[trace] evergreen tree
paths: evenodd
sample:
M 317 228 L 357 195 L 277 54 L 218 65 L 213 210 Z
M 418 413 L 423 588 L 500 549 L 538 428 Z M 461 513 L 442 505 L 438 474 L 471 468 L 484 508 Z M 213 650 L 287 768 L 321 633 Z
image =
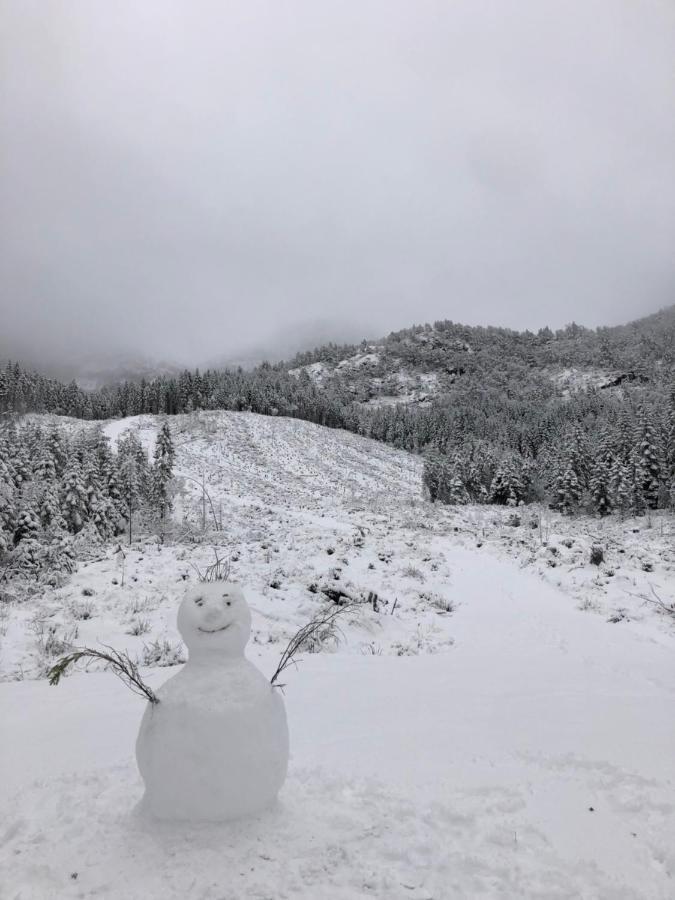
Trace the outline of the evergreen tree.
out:
M 54 427 L 47 437 L 45 444 L 45 449 L 53 461 L 57 477 L 61 477 L 65 470 L 67 463 L 67 453 L 64 439 L 62 433 L 58 428 Z
M 667 474 L 671 487 L 671 494 L 675 493 L 675 388 L 670 394 L 669 411 L 666 424 L 665 441 L 665 455 L 667 470 Z
M 603 516 L 609 514 L 612 509 L 612 474 L 615 461 L 611 443 L 607 436 L 601 442 L 592 470 L 590 485 L 591 501 L 596 512 Z
M 44 529 L 66 529 L 66 524 L 61 512 L 61 506 L 57 487 L 56 483 L 47 480 L 39 496 L 37 504 L 37 511 L 40 522 Z
M 515 506 L 525 497 L 525 490 L 520 473 L 513 459 L 507 457 L 502 460 L 498 466 L 490 487 L 489 496 L 492 503 Z
M 36 539 L 40 530 L 40 524 L 34 508 L 31 503 L 25 503 L 21 508 L 17 519 L 17 523 L 14 535 L 14 545 L 26 539 Z
M 15 485 L 19 489 L 31 480 L 31 471 L 30 458 L 27 443 L 22 440 L 20 436 L 15 435 L 14 440 L 14 446 L 9 445 L 12 455 L 12 473 Z
M 41 447 L 37 455 L 34 459 L 33 469 L 34 477 L 39 483 L 52 483 L 56 481 L 57 477 L 56 465 L 54 457 L 48 445 L 45 442 Z
M 129 544 L 132 544 L 132 528 L 133 514 L 139 507 L 140 495 L 140 482 L 138 468 L 138 461 L 135 454 L 123 455 L 119 462 L 119 479 L 121 490 L 121 494 L 125 504 L 125 515 L 128 524 Z
M 429 493 L 429 497 L 433 503 L 439 498 L 442 491 L 442 487 L 444 472 L 444 460 L 440 453 L 431 451 L 425 454 L 423 472 L 423 483 Z
M 577 474 L 572 464 L 568 464 L 564 471 L 558 477 L 555 484 L 553 500 L 551 504 L 552 508 L 557 509 L 566 514 L 568 514 L 577 509 L 580 503 L 582 491 Z
M 0 452 L 0 553 L 5 551 L 11 546 L 14 529 L 14 497 L 15 489 L 13 479 Z
M 42 563 L 42 550 L 40 542 L 36 539 L 32 537 L 28 537 L 20 541 L 16 547 L 12 556 L 14 567 L 26 576 L 38 578 Z
M 83 483 L 86 498 L 86 502 L 87 519 L 92 518 L 94 509 L 100 509 L 102 501 L 102 486 L 96 458 L 90 450 L 86 454 L 82 469 Z
M 106 539 L 120 532 L 120 517 L 115 504 L 110 496 L 102 496 L 96 498 L 91 508 L 91 520 L 98 534 L 102 539 Z
M 450 473 L 450 477 L 445 488 L 444 495 L 442 498 L 445 503 L 453 505 L 462 505 L 468 503 L 470 499 L 460 472 L 457 468 L 453 468 Z
M 81 466 L 77 457 L 73 456 L 69 463 L 64 476 L 62 492 L 62 513 L 68 528 L 71 532 L 76 533 L 82 529 L 87 519 L 87 494 L 83 479 Z
M 159 511 L 163 529 L 166 514 L 171 508 L 171 503 L 169 495 L 169 487 L 173 477 L 173 469 L 175 454 L 169 424 L 165 420 L 157 436 L 154 453 L 154 462 L 152 474 L 152 495 L 153 503 Z
M 643 411 L 637 428 L 635 450 L 635 487 L 647 508 L 656 509 L 658 505 L 659 493 L 662 473 L 661 458 L 653 424 L 647 413 Z
M 59 572 L 71 573 L 75 571 L 76 567 L 75 556 L 72 537 L 66 534 L 61 534 L 52 539 L 46 550 L 46 561 L 50 569 Z

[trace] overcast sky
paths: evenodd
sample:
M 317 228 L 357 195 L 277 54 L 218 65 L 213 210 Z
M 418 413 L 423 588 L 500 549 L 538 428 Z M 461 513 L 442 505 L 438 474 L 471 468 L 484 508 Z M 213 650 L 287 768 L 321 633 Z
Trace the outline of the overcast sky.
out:
M 372 335 L 435 319 L 536 328 L 548 323 L 614 324 L 675 302 L 675 4 L 670 0 L 338 0 L 211 0 L 0 0 L 0 331 L 3 350 L 45 358 L 124 351 L 187 364 L 241 356 L 261 346 L 288 345 L 300 326 L 300 343 L 320 338 Z

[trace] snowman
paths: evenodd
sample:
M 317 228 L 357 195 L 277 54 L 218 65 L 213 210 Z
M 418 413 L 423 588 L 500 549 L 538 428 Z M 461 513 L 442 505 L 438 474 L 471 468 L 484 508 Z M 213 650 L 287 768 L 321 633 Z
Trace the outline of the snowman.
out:
M 159 703 L 149 703 L 142 720 L 136 746 L 137 762 L 146 788 L 140 811 L 162 820 L 223 821 L 256 813 L 272 805 L 285 779 L 288 761 L 288 729 L 282 696 L 243 654 L 250 636 L 251 614 L 241 588 L 231 581 L 204 582 L 188 590 L 180 606 L 177 619 L 178 628 L 190 653 L 185 666 L 156 692 Z

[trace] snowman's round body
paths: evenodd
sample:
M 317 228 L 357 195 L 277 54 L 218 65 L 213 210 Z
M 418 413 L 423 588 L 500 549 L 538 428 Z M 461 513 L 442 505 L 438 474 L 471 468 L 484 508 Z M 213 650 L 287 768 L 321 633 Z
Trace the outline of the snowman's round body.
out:
M 141 724 L 136 747 L 137 762 L 146 787 L 141 809 L 147 814 L 164 820 L 223 821 L 256 813 L 272 805 L 285 779 L 288 761 L 288 730 L 282 696 L 243 654 L 250 634 L 250 612 L 239 586 L 229 582 L 213 582 L 200 585 L 187 593 L 178 612 L 178 626 L 189 651 L 189 659 L 181 671 L 167 681 L 157 693 L 159 703 L 148 705 Z

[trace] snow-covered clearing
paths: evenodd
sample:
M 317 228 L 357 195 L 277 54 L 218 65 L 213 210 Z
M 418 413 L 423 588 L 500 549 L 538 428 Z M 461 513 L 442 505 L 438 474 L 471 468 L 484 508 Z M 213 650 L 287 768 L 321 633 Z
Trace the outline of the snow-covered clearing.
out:
M 674 597 L 673 518 L 603 521 L 521 513 L 521 525 L 508 525 L 510 511 L 488 508 L 437 508 L 421 500 L 421 461 L 382 445 L 301 422 L 230 413 L 210 413 L 171 419 L 178 449 L 177 470 L 187 477 L 175 511 L 181 543 L 138 542 L 121 560 L 110 547 L 99 548 L 64 587 L 3 606 L 0 702 L 4 739 L 0 744 L 2 823 L 0 897 L 213 898 L 447 898 L 500 897 L 672 898 L 675 893 L 675 637 L 671 620 L 658 614 L 651 588 L 666 601 Z M 276 809 L 233 826 L 151 827 L 132 814 L 143 789 L 132 756 L 144 704 L 105 672 L 80 673 L 52 689 L 40 678 L 46 668 L 45 630 L 80 644 L 102 641 L 140 655 L 157 640 L 160 655 L 181 654 L 174 618 L 180 595 L 213 556 L 212 543 L 232 560 L 232 575 L 243 583 L 254 614 L 249 655 L 264 672 L 272 673 L 287 638 L 325 601 L 324 587 L 372 600 L 344 622 L 342 640 L 315 647 L 284 680 L 291 741 L 291 772 Z M 224 529 L 200 542 L 201 473 Z M 150 446 L 158 424 L 150 416 L 107 425 L 113 435 L 132 424 Z M 146 668 L 148 682 L 155 688 L 176 669 Z M 588 561 L 591 544 L 602 543 L 606 561 L 597 568 Z

